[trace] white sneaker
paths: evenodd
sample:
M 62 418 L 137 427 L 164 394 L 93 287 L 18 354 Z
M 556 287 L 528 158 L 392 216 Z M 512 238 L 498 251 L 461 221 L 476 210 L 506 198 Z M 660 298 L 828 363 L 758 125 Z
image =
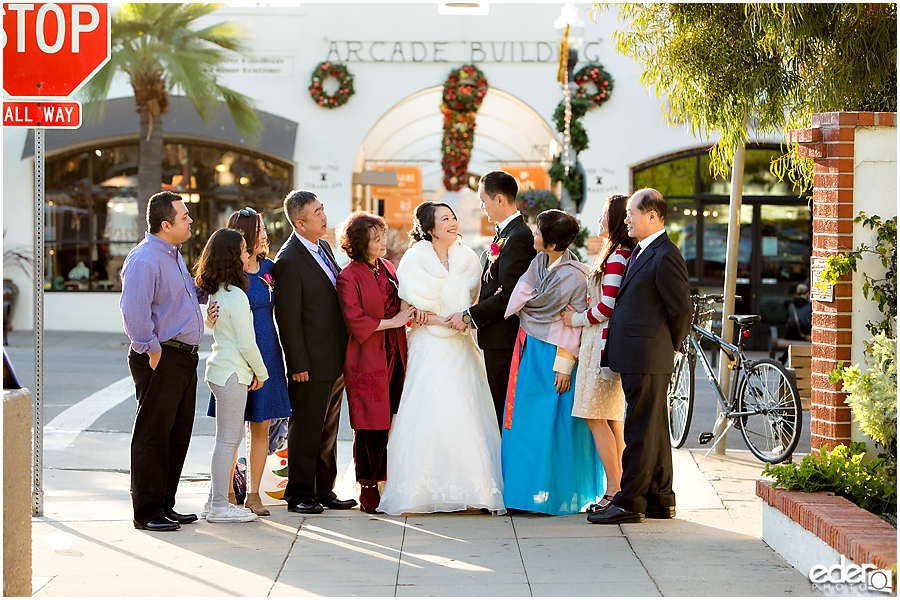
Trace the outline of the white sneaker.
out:
M 210 523 L 222 523 L 249 522 L 258 519 L 257 515 L 250 511 L 229 504 L 226 508 L 211 508 L 205 518 Z
M 210 507 L 210 503 L 206 502 L 203 509 L 200 514 L 200 519 L 205 519 L 209 513 Z M 250 509 L 245 507 L 239 507 L 234 505 L 230 505 L 238 509 L 250 513 L 254 512 Z

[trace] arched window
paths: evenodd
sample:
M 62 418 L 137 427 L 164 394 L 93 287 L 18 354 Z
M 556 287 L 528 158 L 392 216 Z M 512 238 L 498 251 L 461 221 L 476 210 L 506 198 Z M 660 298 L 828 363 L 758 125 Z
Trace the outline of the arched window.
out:
M 50 290 L 117 291 L 121 289 L 119 274 L 126 255 L 141 239 L 141 223 L 146 217 L 138 214 L 137 196 L 138 148 L 137 142 L 85 147 L 58 154 L 46 160 L 45 286 Z M 224 225 L 231 212 L 249 205 L 263 214 L 269 236 L 280 241 L 287 235 L 287 223 L 281 210 L 283 199 L 291 189 L 293 167 L 287 162 L 234 147 L 190 141 L 168 140 L 163 149 L 163 179 L 161 188 L 181 194 L 193 217 L 193 236 L 181 249 L 190 268 L 211 233 Z
M 767 336 L 769 326 L 784 327 L 787 316 L 786 303 L 798 283 L 809 283 L 812 227 L 810 198 L 786 181 L 778 181 L 769 171 L 770 162 L 783 153 L 777 146 L 752 145 L 746 150 L 737 273 L 737 292 L 742 298 L 736 306 L 736 312 L 761 314 L 764 322 L 754 331 L 755 347 L 765 346 L 760 338 Z M 668 202 L 670 212 L 665 225 L 668 235 L 681 250 L 688 267 L 692 288 L 703 291 L 721 290 L 724 282 L 731 180 L 713 178 L 709 170 L 708 149 L 702 148 L 656 159 L 632 169 L 633 190 L 649 187 L 659 190 Z

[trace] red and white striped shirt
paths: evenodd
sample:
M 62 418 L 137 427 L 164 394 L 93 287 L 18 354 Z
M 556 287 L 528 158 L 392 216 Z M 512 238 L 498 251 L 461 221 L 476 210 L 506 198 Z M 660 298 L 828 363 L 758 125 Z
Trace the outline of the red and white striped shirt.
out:
M 572 321 L 573 326 L 580 326 L 601 325 L 603 329 L 601 333 L 601 356 L 606 342 L 608 331 L 608 321 L 614 309 L 618 292 L 625 273 L 627 262 L 631 254 L 630 250 L 620 248 L 609 257 L 602 277 L 599 291 L 594 285 L 588 286 L 592 294 L 591 302 L 593 306 L 589 307 L 585 312 L 574 315 Z M 598 297 L 594 297 L 595 293 Z

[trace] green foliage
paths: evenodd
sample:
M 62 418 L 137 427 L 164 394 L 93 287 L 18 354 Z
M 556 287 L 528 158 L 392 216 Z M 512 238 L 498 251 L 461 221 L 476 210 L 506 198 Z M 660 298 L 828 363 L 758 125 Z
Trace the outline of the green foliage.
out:
M 762 474 L 774 477 L 773 487 L 779 484 L 787 489 L 807 492 L 830 491 L 877 515 L 897 513 L 896 459 L 882 457 L 865 463 L 865 443 L 851 443 L 849 448 L 840 444 L 830 453 L 826 444 L 818 453 L 813 452 L 803 458 L 800 464 L 788 463 L 779 465 L 767 464 Z
M 871 248 L 866 244 L 862 244 L 854 250 L 830 256 L 826 260 L 826 264 L 821 276 L 823 282 L 834 284 L 843 276 L 857 270 L 857 264 L 865 253 L 873 254 L 878 257 L 885 272 L 883 277 L 874 278 L 867 272 L 863 273 L 863 293 L 865 298 L 876 302 L 883 318 L 879 323 L 868 322 L 867 327 L 873 335 L 883 331 L 892 336 L 897 307 L 897 216 L 883 222 L 880 216 L 868 217 L 863 211 L 853 220 L 869 229 L 877 231 L 875 248 Z
M 584 186 L 583 177 L 576 168 L 570 168 L 567 175 L 564 167 L 561 163 L 558 155 L 551 166 L 548 170 L 548 174 L 553 182 L 562 182 L 563 187 L 567 190 L 569 196 L 576 206 L 580 206 L 583 200 L 584 194 Z
M 205 122 L 211 123 L 217 109 L 224 104 L 228 108 L 239 131 L 254 144 L 261 132 L 261 121 L 250 98 L 218 83 L 218 70 L 233 52 L 244 54 L 250 52 L 244 42 L 245 35 L 238 26 L 230 22 L 223 22 L 196 29 L 196 20 L 209 15 L 219 8 L 221 4 L 184 3 L 123 3 L 114 8 L 111 26 L 111 60 L 83 87 L 82 94 L 86 114 L 93 116 L 101 112 L 115 75 L 120 72 L 127 75 L 133 87 L 138 111 L 148 111 L 152 114 L 166 114 L 169 93 L 180 91 L 189 99 Z
M 785 130 L 807 128 L 813 112 L 852 111 L 897 111 L 897 4 L 823 4 L 631 3 L 620 5 L 619 18 L 628 28 L 614 33 L 617 50 L 644 65 L 641 82 L 664 100 L 661 109 L 670 124 L 688 123 L 693 134 L 707 139 L 718 135 L 719 140 L 710 151 L 712 173 L 727 179 L 735 148 L 746 143 L 750 123 L 758 136 L 781 136 Z M 780 179 L 788 178 L 805 189 L 811 187 L 813 160 L 797 158 L 795 147 L 771 164 L 770 171 Z
M 585 262 L 585 257 L 582 251 L 586 249 L 587 240 L 589 236 L 589 231 L 586 227 L 582 226 L 574 241 L 572 243 L 569 248 L 577 257 L 580 262 Z
M 866 343 L 866 363 L 869 367 L 867 372 L 863 374 L 858 366 L 844 367 L 842 360 L 837 368 L 829 374 L 829 382 L 836 383 L 842 381 L 842 391 L 849 392 L 845 403 L 852 408 L 853 419 L 859 424 L 861 430 L 887 451 L 889 455 L 896 457 L 897 431 L 897 340 L 879 332 L 871 342 Z

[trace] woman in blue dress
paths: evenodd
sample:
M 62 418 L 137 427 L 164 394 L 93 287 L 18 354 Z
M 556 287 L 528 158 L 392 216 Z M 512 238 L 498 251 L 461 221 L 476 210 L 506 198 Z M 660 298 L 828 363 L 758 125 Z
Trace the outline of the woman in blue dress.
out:
M 248 488 L 244 506 L 260 516 L 270 515 L 259 496 L 261 480 L 269 450 L 270 424 L 272 420 L 290 417 L 291 411 L 282 352 L 277 335 L 273 316 L 274 296 L 274 282 L 272 276 L 273 261 L 266 257 L 268 253 L 268 240 L 262 216 L 250 207 L 233 212 L 227 222 L 227 227 L 241 232 L 250 251 L 249 270 L 245 273 L 248 279 L 247 294 L 252 312 L 257 344 L 270 378 L 261 389 L 248 392 L 244 420 L 249 423 L 250 437 Z M 211 395 L 208 415 L 215 416 L 215 399 Z
M 602 497 L 605 481 L 602 465 L 598 459 L 592 435 L 584 420 L 572 417 L 576 363 L 579 350 L 580 330 L 565 326 L 561 314 L 568 304 L 582 312 L 587 306 L 587 269 L 568 248 L 578 233 L 580 226 L 575 218 L 563 211 L 553 209 L 539 214 L 534 235 L 537 255 L 512 292 L 506 315 L 519 314 L 520 328 L 515 348 L 502 427 L 501 455 L 505 507 L 555 515 L 578 513 Z

